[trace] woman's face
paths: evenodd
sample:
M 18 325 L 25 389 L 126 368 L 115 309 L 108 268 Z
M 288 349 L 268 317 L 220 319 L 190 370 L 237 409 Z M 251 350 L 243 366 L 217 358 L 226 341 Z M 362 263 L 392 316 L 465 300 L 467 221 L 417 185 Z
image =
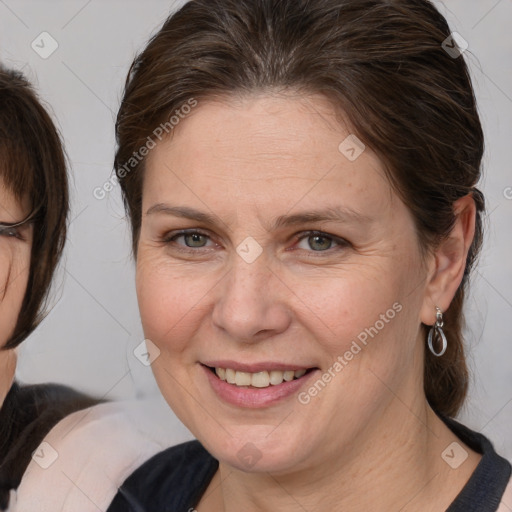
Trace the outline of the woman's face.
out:
M 0 348 L 6 344 L 13 333 L 18 317 L 26 290 L 29 273 L 32 238 L 32 228 L 31 223 L 17 228 L 1 227 L 4 224 L 21 222 L 29 213 L 28 202 L 21 202 L 16 199 L 10 190 L 6 188 L 0 177 Z M 12 382 L 16 365 L 16 356 L 14 350 L 2 351 L 0 353 L 0 405 L 2 404 Z
M 321 97 L 298 98 L 266 96 L 222 102 L 203 102 L 176 127 L 172 139 L 159 144 L 148 157 L 144 180 L 142 221 L 137 260 L 137 292 L 145 335 L 155 346 L 153 369 L 163 395 L 177 415 L 215 457 L 239 469 L 288 472 L 343 454 L 347 457 L 362 433 L 377 429 L 387 407 L 397 394 L 403 403 L 413 403 L 422 393 L 423 344 L 420 328 L 420 310 L 426 299 L 426 274 L 411 214 L 390 187 L 378 158 L 369 149 L 363 150 L 334 116 L 331 104 Z

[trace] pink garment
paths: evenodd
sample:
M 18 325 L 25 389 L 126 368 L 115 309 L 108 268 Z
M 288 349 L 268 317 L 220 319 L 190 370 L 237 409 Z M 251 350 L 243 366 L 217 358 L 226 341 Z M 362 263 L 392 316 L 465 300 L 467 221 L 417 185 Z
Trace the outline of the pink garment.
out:
M 191 435 L 169 409 L 162 399 L 142 401 L 106 403 L 77 412 L 67 417 L 52 429 L 34 455 L 16 493 L 12 493 L 9 512 L 96 512 L 107 509 L 121 484 L 133 471 L 152 456 L 170 446 L 192 439 Z

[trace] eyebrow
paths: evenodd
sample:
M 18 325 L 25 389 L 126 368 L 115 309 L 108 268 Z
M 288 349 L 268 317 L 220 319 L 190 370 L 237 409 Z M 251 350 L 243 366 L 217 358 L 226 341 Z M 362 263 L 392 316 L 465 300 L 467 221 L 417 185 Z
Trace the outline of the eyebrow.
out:
M 319 222 L 337 222 L 365 224 L 371 222 L 373 219 L 351 208 L 345 207 L 333 207 L 325 209 L 309 211 L 288 215 L 279 216 L 269 225 L 272 230 L 308 223 Z M 152 206 L 147 210 L 146 215 L 150 215 L 158 213 L 191 220 L 214 226 L 220 224 L 226 224 L 216 215 L 203 212 L 190 207 L 180 206 L 174 206 L 162 203 L 159 203 Z

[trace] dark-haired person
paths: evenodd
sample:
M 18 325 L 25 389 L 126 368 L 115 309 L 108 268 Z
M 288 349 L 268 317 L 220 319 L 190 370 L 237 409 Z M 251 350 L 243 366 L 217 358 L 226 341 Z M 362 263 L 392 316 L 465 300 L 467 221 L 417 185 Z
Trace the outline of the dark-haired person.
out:
M 468 380 L 462 333 L 462 310 L 470 272 L 482 242 L 483 194 L 478 190 L 484 141 L 468 69 L 443 16 L 426 0 L 193 0 L 171 16 L 136 59 L 129 74 L 116 125 L 118 148 L 115 161 L 132 227 L 138 299 L 145 335 L 159 355 L 151 367 L 168 404 L 198 439 L 163 451 L 140 467 L 123 484 L 108 511 L 209 511 L 440 511 L 487 512 L 510 509 L 503 501 L 512 466 L 495 452 L 489 440 L 454 420 L 465 398 Z M 162 126 L 168 133 L 140 158 L 132 158 Z
M 7 396 L 0 411 L 0 511 L 9 504 L 9 512 L 97 511 L 106 509 L 124 480 L 135 469 L 152 456 L 167 447 L 192 437 L 185 428 L 176 428 L 175 418 L 160 398 L 155 400 L 102 403 L 63 386 L 51 385 L 21 386 L 13 382 L 16 360 L 15 348 L 31 333 L 45 313 L 44 303 L 65 241 L 68 209 L 68 186 L 64 154 L 57 131 L 28 83 L 20 73 L 0 68 L 0 328 L 2 349 L 0 353 L 0 398 Z M 49 463 L 37 459 L 44 456 L 44 450 L 57 457 Z
M 34 330 L 45 314 L 45 305 L 53 275 L 61 255 L 65 240 L 68 208 L 68 185 L 65 160 L 60 138 L 50 117 L 39 101 L 32 88 L 21 73 L 0 67 L 0 390 L 0 510 L 5 510 L 9 503 L 9 497 L 17 487 L 34 451 L 47 433 L 58 421 L 71 412 L 93 405 L 96 401 L 66 387 L 57 385 L 44 385 L 20 386 L 14 380 L 16 361 L 16 347 Z

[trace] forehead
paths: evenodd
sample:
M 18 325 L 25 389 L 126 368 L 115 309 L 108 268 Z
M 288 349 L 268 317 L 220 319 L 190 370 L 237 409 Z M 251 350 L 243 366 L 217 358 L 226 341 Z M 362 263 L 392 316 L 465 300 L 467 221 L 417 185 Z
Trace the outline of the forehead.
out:
M 198 199 L 203 198 L 210 204 L 240 206 L 260 204 L 262 212 L 266 207 L 290 209 L 299 202 L 303 205 L 317 204 L 319 200 L 337 206 L 340 202 L 349 207 L 363 202 L 376 207 L 390 201 L 393 195 L 381 162 L 368 147 L 356 158 L 363 148 L 356 144 L 350 129 L 336 113 L 331 103 L 322 96 L 299 97 L 293 96 L 260 95 L 240 99 L 199 102 L 199 106 L 175 128 L 172 137 L 158 144 L 148 157 L 144 182 L 143 203 L 182 200 L 198 203 Z M 345 151 L 350 144 L 354 145 L 352 153 Z

